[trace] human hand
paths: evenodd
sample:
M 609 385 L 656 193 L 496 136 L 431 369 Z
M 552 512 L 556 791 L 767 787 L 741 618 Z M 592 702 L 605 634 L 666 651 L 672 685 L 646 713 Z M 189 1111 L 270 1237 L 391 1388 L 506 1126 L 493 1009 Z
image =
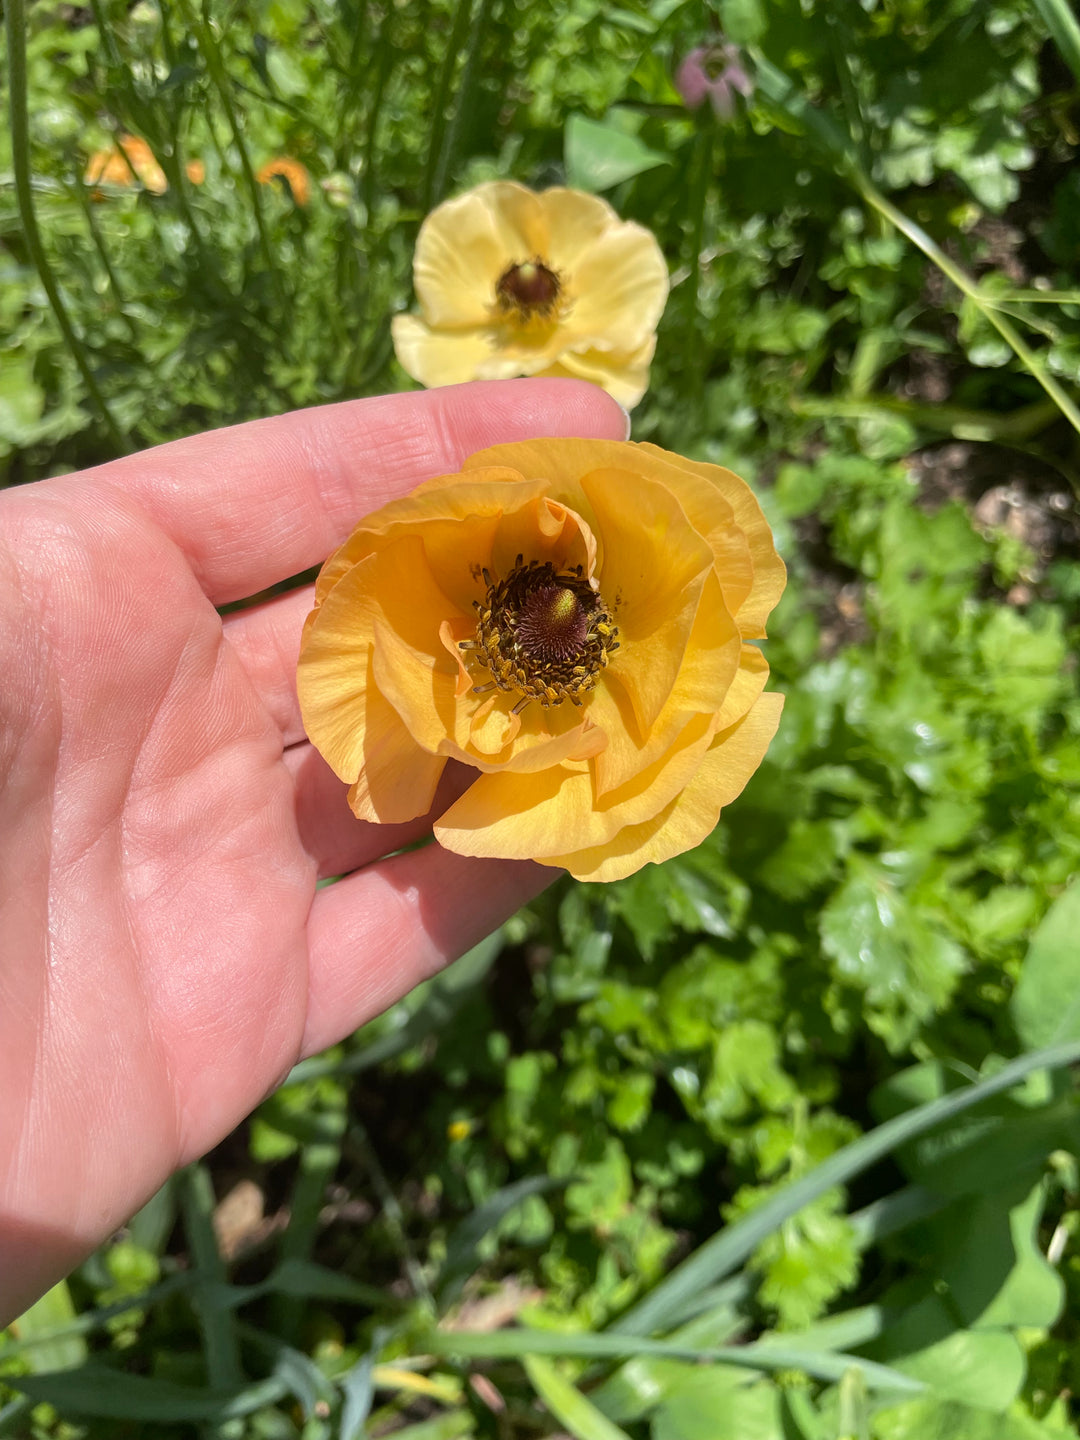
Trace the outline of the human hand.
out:
M 280 1082 L 297 1060 L 336 1042 L 484 936 L 553 878 L 533 863 L 467 859 L 434 847 L 381 859 L 430 828 L 430 819 L 381 828 L 354 819 L 342 785 L 304 739 L 295 696 L 296 657 L 311 586 L 221 618 L 215 607 L 252 595 L 322 560 L 363 515 L 487 445 L 545 434 L 624 439 L 626 417 L 604 393 L 578 381 L 518 379 L 353 402 L 211 432 L 84 472 L 0 493 L 0 1200 L 0 1325 L 6 1323 L 129 1217 L 175 1169 L 210 1149 Z M 349 876 L 316 894 L 318 876 Z

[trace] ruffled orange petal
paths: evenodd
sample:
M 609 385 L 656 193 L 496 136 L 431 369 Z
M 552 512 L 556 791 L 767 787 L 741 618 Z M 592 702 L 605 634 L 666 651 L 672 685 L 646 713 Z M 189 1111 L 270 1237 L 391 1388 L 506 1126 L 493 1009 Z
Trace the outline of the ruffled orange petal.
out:
M 711 716 L 694 716 L 668 752 L 601 801 L 596 799 L 590 770 L 563 765 L 529 777 L 505 772 L 483 776 L 442 816 L 434 832 L 440 843 L 459 854 L 541 859 L 554 852 L 589 848 L 607 843 L 626 826 L 643 822 L 663 808 L 692 778 L 708 748 L 713 732 Z
M 649 821 L 625 827 L 613 840 L 602 845 L 563 854 L 536 858 L 541 863 L 564 868 L 580 880 L 608 882 L 630 875 L 647 863 L 660 863 L 697 846 L 714 829 L 723 808 L 737 798 L 761 762 L 778 727 L 783 704 L 783 695 L 766 693 L 740 723 L 717 736 L 687 788 Z
M 617 665 L 620 681 L 631 698 L 642 734 L 650 730 L 675 685 L 696 617 L 704 583 L 711 572 L 711 551 L 688 524 L 682 509 L 668 490 L 629 469 L 591 471 L 580 480 L 598 542 L 597 576 L 601 592 L 618 625 L 621 649 L 612 663 Z
M 423 532 L 428 562 L 446 590 L 466 612 L 485 589 L 479 571 L 492 563 L 496 537 L 504 532 L 513 544 L 516 517 L 518 526 L 553 554 L 573 553 L 575 537 L 581 532 L 576 520 L 567 521 L 566 507 L 560 505 L 556 514 L 546 503 L 547 483 L 542 478 L 524 482 L 518 470 L 500 467 L 455 485 L 444 483 L 447 477 L 440 477 L 373 513 L 325 563 L 316 583 L 315 604 L 320 604 L 336 583 L 358 560 L 409 533 Z
M 593 766 L 598 798 L 607 795 L 667 751 L 689 718 L 697 713 L 713 715 L 724 706 L 740 665 L 741 643 L 736 625 L 724 606 L 716 574 L 709 575 L 703 588 L 694 623 L 679 672 L 665 705 L 647 733 L 639 728 L 631 699 L 621 683 L 618 654 L 591 698 L 588 718 L 605 733 L 608 742 Z M 733 718 L 738 718 L 748 707 L 744 705 Z
M 735 612 L 745 638 L 764 638 L 767 618 L 780 599 L 786 583 L 786 567 L 776 551 L 770 527 L 755 496 L 746 482 L 732 472 L 721 467 L 679 458 L 678 468 L 706 480 L 731 506 L 739 529 L 745 534 L 753 567 L 753 581 L 751 591 Z M 640 448 L 647 453 L 663 456 L 665 452 L 644 441 Z

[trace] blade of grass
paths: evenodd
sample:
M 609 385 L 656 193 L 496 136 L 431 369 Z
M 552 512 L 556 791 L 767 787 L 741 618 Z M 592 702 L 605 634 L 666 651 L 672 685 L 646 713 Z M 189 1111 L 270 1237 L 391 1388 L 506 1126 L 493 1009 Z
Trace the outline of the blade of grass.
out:
M 821 1351 L 792 1344 L 757 1343 L 741 1346 L 696 1347 L 675 1342 L 611 1333 L 563 1333 L 526 1329 L 514 1329 L 490 1332 L 442 1331 L 425 1333 L 419 1341 L 425 1352 L 474 1358 L 519 1358 L 538 1355 L 560 1355 L 585 1360 L 655 1356 L 698 1363 L 725 1363 L 766 1372 L 793 1369 L 833 1383 L 855 1366 L 863 1371 L 868 1385 L 877 1390 L 912 1395 L 925 1393 L 923 1383 L 889 1367 L 841 1352 Z
M 369 1174 L 390 1233 L 397 1245 L 403 1265 L 415 1295 L 424 1300 L 430 1313 L 435 1314 L 436 1304 L 422 1267 L 419 1263 L 408 1237 L 404 1217 L 396 1195 L 387 1177 L 367 1132 L 362 1125 L 356 1123 L 349 1128 L 348 1138 L 358 1158 Z
M 530 1177 L 504 1187 L 464 1220 L 450 1235 L 443 1264 L 434 1286 L 443 1311 L 451 1304 L 478 1263 L 478 1247 L 483 1238 L 515 1207 L 531 1196 L 546 1193 L 570 1184 L 573 1177 L 560 1178 L 543 1175 Z
M 340 1163 L 346 1118 L 343 1110 L 326 1113 L 325 1119 L 335 1127 L 336 1133 L 326 1140 L 306 1145 L 302 1149 L 289 1207 L 289 1223 L 281 1238 L 279 1253 L 282 1262 L 309 1260 L 313 1250 L 327 1188 Z M 293 1340 L 298 1333 L 305 1311 L 304 1299 L 279 1290 L 273 1306 L 273 1327 L 285 1340 Z
M 119 1371 L 99 1364 L 80 1368 L 37 1376 L 5 1376 L 5 1384 L 28 1395 L 35 1403 L 49 1403 L 62 1413 L 73 1413 L 94 1418 L 155 1422 L 203 1421 L 217 1423 L 246 1416 L 281 1399 L 289 1390 L 280 1376 L 273 1376 L 227 1393 Z
M 219 1251 L 213 1224 L 215 1200 L 210 1172 L 202 1163 L 194 1163 L 183 1174 L 183 1194 L 182 1203 L 185 1231 L 195 1265 L 202 1279 L 220 1285 L 227 1284 L 226 1267 Z M 223 1390 L 236 1388 L 244 1383 L 236 1324 L 232 1310 L 204 1292 L 197 1301 L 208 1378 L 212 1387 Z
M 741 1266 L 762 1241 L 807 1204 L 837 1185 L 842 1185 L 907 1142 L 977 1104 L 1007 1090 L 1036 1070 L 1060 1068 L 1080 1061 L 1080 1041 L 1033 1051 L 1004 1066 L 998 1073 L 889 1120 L 837 1152 L 794 1183 L 785 1187 L 749 1214 L 712 1237 L 681 1263 L 648 1295 L 609 1328 L 619 1334 L 646 1335 L 669 1327 L 698 1293 Z
M 28 114 L 28 86 L 25 0 L 7 0 L 5 15 L 7 41 L 10 118 L 14 181 L 23 237 L 65 343 L 79 371 L 92 402 L 97 409 L 113 443 L 121 453 L 128 453 L 134 447 L 112 412 L 99 386 L 84 345 L 73 326 L 45 251 L 38 226 L 31 185 Z
M 1067 0 L 1034 0 L 1035 6 L 1045 23 L 1063 58 L 1079 82 L 1080 80 L 1080 25 Z
M 578 1440 L 629 1440 L 627 1433 L 604 1415 L 569 1381 L 563 1376 L 551 1362 L 536 1355 L 527 1355 L 524 1359 L 524 1367 L 537 1394 L 552 1415 Z

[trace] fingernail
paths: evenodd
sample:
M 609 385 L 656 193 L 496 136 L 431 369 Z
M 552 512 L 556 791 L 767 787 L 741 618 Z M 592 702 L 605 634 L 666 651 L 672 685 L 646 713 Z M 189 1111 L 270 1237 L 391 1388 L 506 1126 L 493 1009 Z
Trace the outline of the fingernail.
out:
M 630 412 L 621 402 L 616 401 L 625 418 L 625 428 L 624 441 L 629 441 L 631 437 L 632 423 Z

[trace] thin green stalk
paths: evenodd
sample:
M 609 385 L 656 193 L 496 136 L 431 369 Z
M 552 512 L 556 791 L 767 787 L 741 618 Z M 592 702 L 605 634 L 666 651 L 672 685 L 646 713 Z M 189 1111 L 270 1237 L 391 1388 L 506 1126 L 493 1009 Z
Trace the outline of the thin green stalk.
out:
M 393 63 L 393 50 L 386 43 L 392 10 L 388 7 L 381 21 L 375 48 L 377 56 L 375 78 L 367 119 L 364 143 L 362 196 L 369 226 L 374 207 L 376 186 L 376 155 L 378 128 L 383 96 Z
M 97 382 L 85 347 L 72 324 L 44 249 L 34 207 L 29 160 L 28 93 L 26 53 L 26 23 L 25 0 L 7 0 L 5 9 L 8 55 L 11 128 L 14 181 L 23 234 L 28 251 L 45 291 L 60 331 L 86 386 L 87 391 L 97 409 L 116 448 L 125 454 L 133 448 L 129 438 L 114 416 Z
M 469 34 L 460 86 L 435 172 L 431 189 L 432 200 L 436 202 L 444 195 L 452 169 L 464 116 L 469 111 L 477 74 L 480 48 L 493 6 L 493 0 L 480 0 Z
M 227 1270 L 219 1251 L 213 1225 L 215 1199 L 209 1171 L 200 1163 L 193 1163 L 183 1173 L 182 1201 L 185 1233 L 195 1266 L 202 1280 L 227 1286 Z M 227 1390 L 241 1386 L 244 1382 L 235 1318 L 231 1309 L 216 1303 L 205 1292 L 196 1302 L 202 1332 L 208 1379 L 212 1387 Z
M 431 1314 L 436 1314 L 436 1302 L 422 1268 L 417 1259 L 407 1236 L 403 1214 L 395 1194 L 365 1128 L 357 1122 L 350 1128 L 348 1137 L 371 1178 L 373 1187 L 382 1207 L 382 1212 L 400 1251 L 404 1267 L 415 1294 L 424 1299 Z
M 450 33 L 439 74 L 433 103 L 431 133 L 422 192 L 422 209 L 426 212 L 443 197 L 435 189 L 436 176 L 445 171 L 442 163 L 446 129 L 446 112 L 453 75 L 467 32 L 472 10 L 472 0 L 458 0 Z
M 205 18 L 196 14 L 190 0 L 180 0 L 181 13 L 195 35 L 197 43 L 206 61 L 211 80 L 218 93 L 237 151 L 244 181 L 249 193 L 264 261 L 279 292 L 279 298 L 284 298 L 280 271 L 275 262 L 262 207 L 262 199 L 232 98 L 229 80 L 220 51 L 211 29 Z
M 1080 434 L 1080 409 L 1009 320 L 993 304 L 988 304 L 977 283 L 940 248 L 925 231 L 881 194 L 867 177 L 859 173 L 852 177 L 862 197 L 938 267 L 957 289 L 974 304 L 1001 336 L 1059 409 L 1076 431 Z
M 106 274 L 116 307 L 125 324 L 133 346 L 138 348 L 139 342 L 138 328 L 126 308 L 126 296 L 112 264 L 95 210 L 81 176 L 76 175 L 75 187 L 80 205 L 83 211 L 92 240 Z
M 694 354 L 690 361 L 691 371 L 689 388 L 691 408 L 696 409 L 702 405 L 708 348 L 703 341 L 702 329 L 703 323 L 700 299 L 705 228 L 709 183 L 711 173 L 715 124 L 710 107 L 705 108 L 694 144 L 693 184 L 689 205 L 691 219 L 688 262 L 691 282 L 687 287 L 688 314 L 686 323 L 690 331 L 698 331 L 698 342 L 693 347 Z
M 1061 54 L 1076 78 L 1080 82 L 1080 25 L 1067 0 L 1034 0 L 1035 5 L 1045 23 Z
M 1076 431 L 1080 434 L 1080 409 L 1008 319 L 989 303 L 976 282 L 938 246 L 924 230 L 882 195 L 864 171 L 852 141 L 830 115 L 814 107 L 786 75 L 758 52 L 753 56 L 758 87 L 762 94 L 804 125 L 806 133 L 831 155 L 840 174 L 850 182 L 864 201 L 936 265 L 951 283 L 979 309 Z M 1049 6 L 1054 0 L 1042 0 Z

